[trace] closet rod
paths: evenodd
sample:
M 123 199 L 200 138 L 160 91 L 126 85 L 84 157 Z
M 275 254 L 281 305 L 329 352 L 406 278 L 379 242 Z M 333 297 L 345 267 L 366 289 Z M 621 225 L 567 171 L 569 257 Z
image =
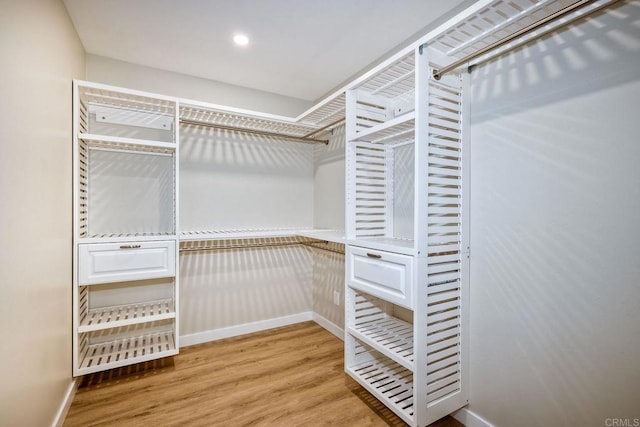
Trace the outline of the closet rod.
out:
M 478 51 L 452 63 L 440 69 L 433 71 L 433 76 L 437 81 L 445 74 L 472 60 L 477 58 L 488 52 L 498 48 L 512 41 L 517 38 L 532 32 L 544 25 L 561 18 L 598 0 L 581 0 L 566 7 L 500 40 L 483 48 Z M 564 22 L 558 26 L 539 35 L 536 38 L 550 31 L 554 31 L 565 26 L 578 19 L 583 18 L 619 0 L 615 0 L 607 2 L 588 11 L 584 14 L 575 16 Z M 506 48 L 501 54 L 520 46 L 520 44 Z M 479 63 L 485 62 L 491 58 L 487 58 Z
M 344 254 L 344 251 L 321 246 L 318 246 L 318 243 L 308 242 L 299 242 L 262 243 L 242 244 L 223 246 L 207 246 L 183 247 L 179 249 L 180 252 L 201 251 L 227 250 L 234 249 L 262 248 L 267 247 L 292 246 L 297 245 L 302 245 L 341 254 Z M 321 243 L 328 244 L 327 240 Z
M 346 121 L 346 119 L 345 118 L 341 118 L 323 127 L 313 131 L 305 135 L 304 134 L 304 138 L 308 138 L 325 130 L 331 128 L 340 124 Z
M 346 253 L 342 250 L 334 249 L 327 247 L 322 246 L 318 246 L 318 243 L 308 242 L 301 242 L 300 244 L 318 249 L 327 251 L 344 255 Z M 327 244 L 329 242 L 325 241 L 324 240 L 323 244 Z
M 245 128 L 234 127 L 216 124 L 185 119 L 180 119 L 180 124 L 201 126 L 237 132 L 282 138 L 292 140 L 308 143 L 321 143 L 327 145 L 330 141 L 311 138 L 304 136 L 298 136 L 265 131 Z
M 209 246 L 183 247 L 179 249 L 180 252 L 187 251 L 201 251 L 224 250 L 237 249 L 260 248 L 267 247 L 288 246 L 299 245 L 301 242 L 280 242 L 278 243 L 262 243 L 242 244 L 223 246 Z

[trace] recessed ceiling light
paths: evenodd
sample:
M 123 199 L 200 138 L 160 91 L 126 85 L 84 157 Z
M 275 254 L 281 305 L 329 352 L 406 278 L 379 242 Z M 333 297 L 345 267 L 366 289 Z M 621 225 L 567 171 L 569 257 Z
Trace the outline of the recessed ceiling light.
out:
M 241 46 L 245 46 L 249 44 L 249 37 L 243 34 L 235 34 L 233 37 L 234 42 L 238 45 Z

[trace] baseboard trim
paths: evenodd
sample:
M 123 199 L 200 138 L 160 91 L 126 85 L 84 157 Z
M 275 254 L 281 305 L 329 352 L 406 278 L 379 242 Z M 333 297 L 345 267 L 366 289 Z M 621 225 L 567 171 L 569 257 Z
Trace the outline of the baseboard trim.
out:
M 184 347 L 203 343 L 242 335 L 261 331 L 274 328 L 313 320 L 313 313 L 310 311 L 292 315 L 234 326 L 186 335 L 180 336 L 180 347 Z
M 465 427 L 494 427 L 493 425 L 478 415 L 474 412 L 465 407 L 451 414 L 451 416 L 461 423 L 465 425 Z
M 314 312 L 312 314 L 313 319 L 312 320 L 325 329 L 330 332 L 337 337 L 344 341 L 344 330 L 335 324 L 324 317 Z
M 67 414 L 74 399 L 79 383 L 78 378 L 73 378 L 66 392 L 63 400 L 60 407 L 57 412 L 53 421 L 52 427 L 62 427 L 66 418 Z

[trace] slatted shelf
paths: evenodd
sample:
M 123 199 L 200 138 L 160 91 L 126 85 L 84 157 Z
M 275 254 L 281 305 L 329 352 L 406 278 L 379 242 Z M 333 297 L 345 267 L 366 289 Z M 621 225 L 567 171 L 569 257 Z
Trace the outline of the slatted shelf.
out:
M 413 415 L 414 411 L 413 404 L 413 377 L 411 371 L 396 363 L 388 359 L 381 357 L 382 358 L 366 362 L 353 366 L 346 367 L 347 372 L 366 389 L 380 400 L 406 422 L 412 426 L 414 422 Z
M 364 247 L 374 249 L 408 255 L 415 255 L 414 239 L 405 239 L 386 237 L 363 237 L 365 238 L 349 239 L 347 243 L 354 246 Z
M 176 144 L 174 143 L 156 141 L 112 136 L 80 133 L 77 138 L 86 143 L 89 148 L 135 151 L 147 153 L 172 154 L 175 152 Z
M 385 122 L 360 131 L 350 139 L 353 141 L 364 141 L 379 144 L 390 144 L 397 143 L 414 139 L 415 117 L 415 113 L 412 111 Z
M 97 243 L 122 242 L 128 242 L 132 240 L 141 241 L 151 241 L 176 239 L 175 233 L 169 232 L 147 233 L 134 233 L 99 233 L 87 234 L 86 237 L 82 237 L 78 239 L 78 243 L 82 244 Z
M 142 303 L 90 309 L 86 313 L 81 320 L 78 332 L 83 333 L 120 327 L 136 324 L 175 318 L 176 316 L 173 299 L 162 299 L 164 300 L 150 301 Z
M 239 229 L 217 230 L 187 231 L 180 232 L 180 240 L 184 242 L 198 241 L 217 240 L 242 239 L 250 238 L 285 237 L 295 236 L 298 231 L 305 231 L 298 228 L 278 228 L 274 229 Z
M 156 94 L 150 95 L 139 91 L 117 88 L 113 88 L 103 85 L 86 82 L 79 82 L 79 88 L 81 89 L 79 93 L 80 102 L 85 106 L 92 104 L 103 105 L 118 108 L 124 108 L 133 110 L 172 116 L 175 111 L 175 100 L 169 97 L 164 97 Z
M 292 119 L 268 115 L 258 115 L 258 113 L 253 114 L 249 111 L 243 112 L 232 112 L 227 110 L 195 105 L 187 105 L 183 104 L 180 108 L 180 119 L 189 122 L 203 123 L 205 124 L 223 126 L 225 127 L 284 134 L 301 137 L 315 130 L 318 127 L 297 122 Z
M 399 319 L 390 316 L 382 319 L 364 322 L 348 327 L 348 331 L 357 338 L 396 362 L 408 369 L 413 370 L 413 325 Z
M 177 354 L 173 331 L 166 331 L 129 338 L 87 345 L 80 357 L 81 362 L 78 372 L 81 375 L 111 369 L 173 355 Z

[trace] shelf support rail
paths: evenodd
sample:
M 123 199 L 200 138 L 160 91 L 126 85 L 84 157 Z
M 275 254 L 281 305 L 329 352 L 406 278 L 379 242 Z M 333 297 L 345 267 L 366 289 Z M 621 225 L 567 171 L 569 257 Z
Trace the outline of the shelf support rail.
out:
M 544 25 L 551 23 L 570 14 L 597 2 L 599 0 L 581 0 L 566 7 L 546 17 L 541 19 L 526 27 L 506 37 L 448 65 L 433 71 L 433 76 L 437 81 L 444 75 L 473 60 L 489 52 L 499 48 L 516 39 L 524 36 L 535 31 Z M 543 36 L 552 31 L 556 31 L 560 28 L 565 27 L 576 20 L 584 18 L 595 12 L 600 10 L 620 0 L 609 0 L 588 10 L 582 14 L 577 14 L 571 17 L 566 21 L 554 27 L 540 33 L 533 38 L 525 40 L 512 46 L 510 46 L 494 55 L 483 59 L 477 63 L 470 65 L 470 68 L 485 62 L 499 55 L 519 47 L 523 44 Z
M 305 136 L 299 136 L 266 131 L 255 129 L 236 127 L 229 126 L 206 122 L 184 119 L 180 119 L 180 124 L 197 126 L 208 127 L 222 130 L 226 130 L 234 132 L 238 132 L 285 139 L 307 143 L 328 145 L 330 141 L 312 138 Z M 317 131 L 311 134 L 317 133 Z

